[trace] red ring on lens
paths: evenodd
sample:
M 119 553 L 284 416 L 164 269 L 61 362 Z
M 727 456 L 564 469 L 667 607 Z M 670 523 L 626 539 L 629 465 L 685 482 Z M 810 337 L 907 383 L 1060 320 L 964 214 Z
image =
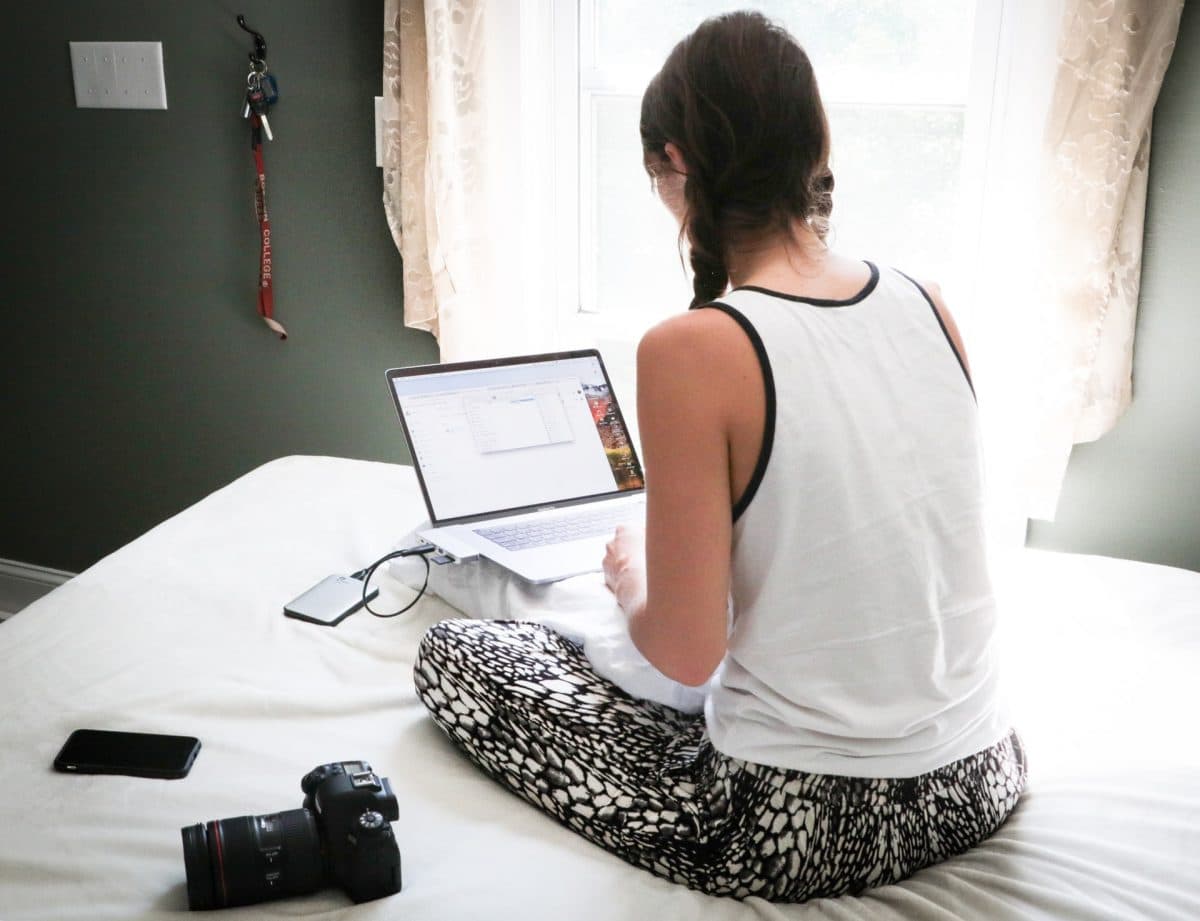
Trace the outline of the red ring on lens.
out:
M 213 821 L 209 823 L 210 832 L 215 841 L 216 847 L 216 856 L 219 876 L 221 885 L 222 901 L 222 906 L 228 905 L 228 896 L 224 871 L 222 840 L 219 821 Z

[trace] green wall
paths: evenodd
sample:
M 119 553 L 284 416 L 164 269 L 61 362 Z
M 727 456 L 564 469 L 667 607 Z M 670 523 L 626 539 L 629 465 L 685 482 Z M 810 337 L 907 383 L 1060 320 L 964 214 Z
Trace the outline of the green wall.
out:
M 402 328 L 402 269 L 382 211 L 380 171 L 374 166 L 373 97 L 380 93 L 383 4 L 378 0 L 263 0 L 168 2 L 125 0 L 52 0 L 6 6 L 3 34 L 7 241 L 0 252 L 3 446 L 0 450 L 0 557 L 76 572 L 214 489 L 271 458 L 299 452 L 408 462 L 383 379 L 385 368 L 438 360 L 432 337 Z M 255 313 L 258 251 L 248 127 L 239 114 L 252 39 L 235 25 L 238 12 L 265 35 L 282 98 L 271 116 L 276 141 L 266 145 L 268 200 L 273 226 L 276 314 L 292 335 L 285 343 L 270 334 Z M 163 41 L 168 111 L 76 110 L 67 45 L 69 40 Z
M 1200 6 L 1185 7 L 1175 51 L 1156 107 L 1153 131 L 1142 281 L 1135 346 L 1133 404 L 1114 430 L 1095 443 L 1075 446 L 1055 521 L 1030 523 L 1029 546 L 1091 553 L 1168 564 L 1200 571 L 1200 248 L 1200 82 Z

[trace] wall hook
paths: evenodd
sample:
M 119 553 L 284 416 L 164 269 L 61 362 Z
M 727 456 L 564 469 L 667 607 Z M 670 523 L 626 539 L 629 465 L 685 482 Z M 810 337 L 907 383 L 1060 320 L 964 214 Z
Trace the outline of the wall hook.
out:
M 256 70 L 265 70 L 266 52 L 267 52 L 265 40 L 262 34 L 252 29 L 248 26 L 244 15 L 238 13 L 237 18 L 237 23 L 243 30 L 249 33 L 254 37 L 255 45 L 255 51 L 249 55 L 251 60 L 256 66 Z

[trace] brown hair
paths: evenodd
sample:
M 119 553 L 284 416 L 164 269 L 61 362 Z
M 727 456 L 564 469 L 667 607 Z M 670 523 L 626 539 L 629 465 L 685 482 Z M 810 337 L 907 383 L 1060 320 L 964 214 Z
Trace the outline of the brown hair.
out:
M 809 57 L 787 31 L 756 12 L 745 11 L 711 17 L 675 46 L 658 74 L 650 82 L 642 99 L 640 129 L 647 169 L 653 172 L 663 162 L 667 141 L 679 147 L 688 166 L 683 190 L 686 209 L 681 235 L 689 242 L 696 307 L 722 295 L 728 283 L 726 258 L 729 247 L 775 232 L 788 232 L 794 219 L 806 220 L 824 240 L 832 207 L 833 176 L 828 167 L 829 128 Z

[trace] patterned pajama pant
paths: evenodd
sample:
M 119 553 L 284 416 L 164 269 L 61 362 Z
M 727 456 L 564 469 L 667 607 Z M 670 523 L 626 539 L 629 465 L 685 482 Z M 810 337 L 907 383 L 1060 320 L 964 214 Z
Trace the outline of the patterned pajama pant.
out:
M 749 763 L 717 753 L 706 736 L 704 719 L 632 697 L 594 673 L 580 648 L 547 628 L 528 622 L 448 620 L 431 627 L 422 641 L 414 671 L 417 692 L 441 728 L 490 776 L 599 846 L 658 876 L 713 895 L 791 902 L 860 891 L 902 880 L 921 868 L 966 851 L 993 833 L 1014 808 L 1026 782 L 1025 757 L 1015 732 L 991 748 L 924 775 L 901 779 L 866 779 L 812 774 Z

